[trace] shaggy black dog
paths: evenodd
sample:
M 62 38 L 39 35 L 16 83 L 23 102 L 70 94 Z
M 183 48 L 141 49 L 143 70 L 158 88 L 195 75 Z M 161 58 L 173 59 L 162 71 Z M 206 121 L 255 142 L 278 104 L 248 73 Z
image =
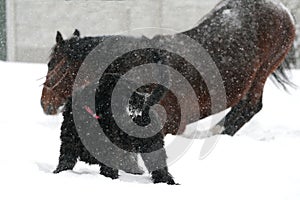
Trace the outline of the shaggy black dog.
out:
M 130 152 L 140 153 L 146 167 L 151 174 L 154 183 L 158 183 L 163 182 L 169 184 L 175 184 L 175 183 L 172 177 L 169 173 L 166 161 L 167 157 L 164 147 L 164 135 L 160 132 L 158 132 L 154 135 L 145 135 L 142 138 L 128 135 L 117 124 L 111 109 L 112 105 L 111 97 L 116 84 L 120 78 L 118 75 L 112 74 L 107 74 L 101 79 L 97 88 L 96 95 L 96 107 L 97 115 L 102 116 L 98 120 L 105 134 L 114 144 L 120 148 Z M 138 95 L 135 93 L 131 96 L 134 98 L 138 98 L 139 100 L 129 102 L 138 102 L 131 106 L 142 112 L 141 117 L 135 121 L 137 125 L 146 127 L 148 123 L 156 124 L 160 127 L 160 121 L 159 117 L 152 116 L 150 121 L 150 106 L 156 101 L 154 100 L 149 106 L 139 102 L 148 102 L 142 95 Z M 120 107 L 121 113 L 126 116 L 126 113 L 127 108 Z M 151 94 L 160 98 L 161 95 L 157 93 L 158 94 Z M 124 97 L 126 94 L 119 94 L 120 98 Z M 121 119 L 125 119 L 125 116 L 120 116 Z M 128 82 L 126 86 L 131 85 Z M 122 122 L 126 124 L 126 121 Z
M 99 125 L 96 119 L 88 112 L 83 108 L 90 106 L 84 102 L 77 101 L 80 103 L 76 105 L 83 109 L 79 119 L 78 117 L 75 125 L 75 121 L 72 108 L 73 104 L 72 97 L 69 97 L 65 105 L 63 115 L 64 119 L 61 128 L 61 145 L 60 152 L 59 163 L 54 173 L 58 173 L 62 171 L 68 170 L 72 170 L 77 162 L 78 159 L 89 164 L 96 164 L 100 166 L 100 174 L 110 178 L 114 179 L 118 178 L 118 170 L 107 166 L 96 158 L 91 153 L 82 142 L 82 139 L 86 138 L 90 134 L 98 134 Z M 120 152 L 119 158 L 123 158 L 118 160 L 120 167 L 118 167 L 128 173 L 137 174 L 142 174 L 143 172 L 139 167 L 137 163 L 137 157 L 128 153 L 124 152 Z M 101 155 L 105 155 L 107 153 L 105 147 L 106 141 L 100 139 L 96 137 L 96 145 L 103 147 L 99 149 Z M 85 131 L 87 135 L 79 135 L 79 132 L 82 132 Z M 88 137 L 93 140 L 94 138 Z
M 141 138 L 130 136 L 121 130 L 114 120 L 111 108 L 111 99 L 113 90 L 115 85 L 121 76 L 108 74 L 103 77 L 100 82 L 77 92 L 73 97 L 68 99 L 63 113 L 64 119 L 61 129 L 61 143 L 59 163 L 54 173 L 58 173 L 65 170 L 72 170 L 78 159 L 90 164 L 98 164 L 100 167 L 100 174 L 113 179 L 118 178 L 118 170 L 120 169 L 133 174 L 142 174 L 142 170 L 137 166 L 136 153 L 140 154 L 148 170 L 151 174 L 154 183 L 159 183 L 176 184 L 170 174 L 169 174 L 166 161 L 167 157 L 164 147 L 163 133 L 159 132 L 153 136 L 145 138 Z M 134 117 L 131 116 L 136 124 L 144 127 L 151 122 L 153 124 L 153 115 L 150 120 L 149 109 L 151 105 L 145 105 L 146 100 L 145 96 L 134 93 L 130 100 L 130 108 L 142 112 L 142 116 Z M 87 108 L 96 108 L 96 113 L 99 118 L 98 120 L 89 112 L 84 109 Z M 88 98 L 95 97 L 95 105 L 90 105 Z M 127 111 L 129 107 L 123 108 L 125 115 L 130 115 Z M 112 150 L 111 143 L 118 148 Z M 75 119 L 74 113 L 80 113 Z M 103 133 L 98 130 L 101 126 Z M 154 117 L 154 122 L 159 120 Z
M 63 113 L 64 119 L 61 128 L 61 137 L 60 135 L 61 142 L 60 155 L 59 159 L 59 163 L 54 173 L 58 173 L 62 171 L 68 170 L 72 170 L 77 162 L 78 159 L 89 164 L 97 164 L 101 167 L 100 170 L 100 174 L 110 178 L 114 179 L 118 178 L 118 170 L 107 166 L 99 161 L 93 156 L 91 154 L 82 143 L 81 139 L 78 134 L 77 129 L 75 125 L 72 110 L 72 100 L 73 99 L 69 98 L 65 106 L 65 110 Z M 129 173 L 136 173 L 138 174 L 143 172 L 136 165 L 134 169 L 130 168 L 123 170 Z M 89 122 L 91 117 L 89 116 L 82 117 L 87 119 L 86 124 L 87 126 L 91 126 Z M 135 159 L 135 157 L 129 157 L 126 159 Z M 133 160 L 136 162 L 138 160 Z

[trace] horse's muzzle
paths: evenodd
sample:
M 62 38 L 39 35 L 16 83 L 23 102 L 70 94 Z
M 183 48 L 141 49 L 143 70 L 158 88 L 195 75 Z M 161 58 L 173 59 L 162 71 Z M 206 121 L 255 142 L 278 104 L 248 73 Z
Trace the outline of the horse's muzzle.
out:
M 42 102 L 44 101 L 41 101 L 41 107 L 42 107 L 45 114 L 48 115 L 53 115 L 57 114 L 57 110 L 54 106 L 50 105 L 47 105 Z

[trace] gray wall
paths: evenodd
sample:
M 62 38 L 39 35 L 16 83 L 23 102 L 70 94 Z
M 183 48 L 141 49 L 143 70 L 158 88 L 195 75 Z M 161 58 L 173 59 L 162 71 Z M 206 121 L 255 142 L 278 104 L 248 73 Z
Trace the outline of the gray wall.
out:
M 298 0 L 284 0 L 284 3 L 290 8 L 296 19 L 297 36 L 295 44 L 296 49 L 295 56 L 297 60 L 296 67 L 299 68 L 300 68 L 300 1 Z
M 6 60 L 6 28 L 6 11 L 5 0 L 0 0 L 0 60 Z
M 149 27 L 161 27 L 170 29 L 177 32 L 193 27 L 200 18 L 211 10 L 219 0 L 6 0 L 7 13 L 7 56 L 9 61 L 36 62 L 46 63 L 51 48 L 54 44 L 56 31 L 60 30 L 65 37 L 70 36 L 76 27 L 79 29 L 83 35 L 92 35 L 117 34 L 127 30 Z M 298 23 L 300 20 L 300 0 L 283 0 L 287 6 L 295 12 Z M 149 36 L 160 33 L 158 29 L 148 30 L 143 29 L 139 32 L 145 33 Z M 0 26 L 4 24 L 0 15 Z M 6 30 L 2 26 L 0 30 Z M 5 0 L 0 0 L 1 4 Z
M 60 30 L 64 36 L 70 36 L 76 27 L 79 29 L 82 35 L 92 35 L 115 34 L 119 33 L 123 31 L 146 27 L 163 27 L 172 29 L 175 31 L 180 31 L 194 26 L 201 17 L 214 7 L 218 0 L 153 0 L 57 0 L 7 0 L 8 36 L 8 59 L 12 61 L 33 62 L 46 62 L 51 48 L 54 44 L 55 35 L 57 30 Z M 155 29 L 152 34 L 159 33 Z

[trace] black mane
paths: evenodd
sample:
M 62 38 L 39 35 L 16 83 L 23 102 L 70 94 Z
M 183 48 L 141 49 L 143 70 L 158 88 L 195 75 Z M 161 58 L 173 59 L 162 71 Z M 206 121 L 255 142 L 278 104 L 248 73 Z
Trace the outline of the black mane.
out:
M 54 58 L 57 54 L 62 54 L 67 57 L 69 61 L 74 62 L 82 62 L 91 51 L 98 45 L 102 42 L 103 42 L 105 38 L 110 37 L 108 36 L 100 36 L 96 37 L 87 37 L 81 38 L 77 37 L 73 37 L 64 41 L 62 44 L 57 44 L 52 48 L 52 52 L 50 56 L 50 60 Z

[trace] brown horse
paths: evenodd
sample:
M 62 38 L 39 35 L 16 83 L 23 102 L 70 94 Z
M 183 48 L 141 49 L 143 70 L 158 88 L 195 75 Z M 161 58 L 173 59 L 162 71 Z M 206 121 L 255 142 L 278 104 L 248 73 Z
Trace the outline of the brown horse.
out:
M 231 107 L 231 111 L 226 115 L 222 134 L 233 135 L 262 108 L 262 98 L 264 85 L 268 77 L 273 74 L 277 81 L 282 84 L 288 82 L 281 65 L 292 46 L 295 36 L 295 26 L 291 15 L 281 4 L 263 0 L 225 0 L 218 4 L 212 12 L 202 19 L 198 26 L 187 31 L 179 33 L 189 37 L 200 44 L 208 53 L 214 62 L 221 76 L 226 95 L 226 107 L 212 110 L 212 105 L 210 93 L 205 81 L 198 71 L 189 63 L 185 59 L 173 54 L 161 55 L 162 61 L 184 75 L 191 85 L 198 99 L 196 103 L 191 100 L 189 96 L 185 96 L 185 104 L 184 108 L 188 114 L 182 115 L 179 108 L 174 108 L 178 103 L 172 92 L 172 88 L 161 95 L 157 103 L 163 106 L 167 112 L 168 118 L 163 130 L 163 134 L 182 134 L 186 125 Z M 67 98 L 71 96 L 73 84 L 80 66 L 89 53 L 97 46 L 112 36 L 80 38 L 79 31 L 76 30 L 70 39 L 64 40 L 62 36 L 58 31 L 56 38 L 57 43 L 54 47 L 48 67 L 48 72 L 41 99 L 41 104 L 46 114 L 56 114 L 59 107 L 63 106 Z M 130 68 L 130 64 L 123 64 L 122 73 Z M 166 36 L 159 36 L 152 39 L 163 38 Z M 178 128 L 178 118 L 182 120 Z M 165 54 L 158 50 L 158 54 Z M 137 59 L 142 64 L 146 63 Z
M 211 77 L 208 64 L 208 73 L 200 73 L 188 59 L 164 49 L 153 48 L 135 50 L 125 54 L 113 61 L 104 72 L 103 77 L 94 77 L 98 82 L 96 94 L 96 115 L 91 110 L 87 111 L 96 117 L 106 134 L 113 143 L 129 149 L 125 150 L 141 153 L 146 166 L 152 174 L 153 182 L 165 182 L 169 184 L 175 184 L 166 166 L 166 157 L 162 139 L 159 135 L 174 134 L 182 134 L 187 124 L 189 124 L 231 107 L 231 110 L 218 125 L 222 127 L 220 134 L 233 135 L 258 112 L 262 109 L 263 88 L 268 77 L 272 74 L 279 83 L 283 85 L 289 82 L 281 65 L 292 46 L 295 36 L 295 25 L 289 12 L 279 3 L 263 0 L 224 0 L 195 27 L 190 30 L 171 36 L 158 36 L 151 39 L 144 38 L 136 39 L 128 38 L 138 43 L 143 41 L 152 42 L 167 41 L 183 35 L 191 39 L 202 46 L 215 64 L 217 71 L 221 78 L 217 82 L 214 73 Z M 170 77 L 169 81 L 173 85 L 169 88 L 155 83 L 139 88 L 131 98 L 128 107 L 142 114 L 132 115 L 133 122 L 144 127 L 150 123 L 149 113 L 150 107 L 156 104 L 163 106 L 167 115 L 164 126 L 158 135 L 148 140 L 144 139 L 139 140 L 133 137 L 123 137 L 124 135 L 114 121 L 111 111 L 111 94 L 119 79 L 135 66 L 144 65 L 148 63 L 167 65 L 181 74 L 191 87 L 196 97 L 196 102 L 193 98 L 192 94 L 186 93 L 185 88 L 176 87 L 176 83 L 181 82 Z M 41 104 L 46 114 L 56 114 L 59 108 L 69 101 L 68 111 L 72 113 L 69 100 L 74 92 L 73 87 L 78 71 L 86 59 L 97 47 L 108 41 L 116 41 L 127 37 L 119 36 L 89 37 L 80 38 L 80 32 L 76 30 L 70 39 L 64 40 L 61 34 L 57 32 L 56 41 L 48 67 L 48 72 L 42 93 Z M 150 158 L 143 154 L 158 150 L 162 149 L 161 153 L 155 157 Z M 65 166 L 66 160 L 61 160 L 57 172 L 67 169 L 70 165 Z M 215 85 L 224 89 L 224 95 L 217 92 L 220 90 L 211 90 L 210 85 Z M 84 87 L 91 85 L 90 80 L 82 79 L 80 87 Z M 219 94 L 220 105 L 215 105 L 214 100 Z M 183 102 L 180 102 L 176 92 L 183 95 Z M 191 46 L 185 46 L 186 52 L 190 52 Z M 99 64 L 103 60 L 97 60 L 94 62 Z M 112 177 L 116 176 L 115 171 Z M 108 52 L 110 47 L 106 47 Z M 289 69 L 288 65 L 284 66 Z

